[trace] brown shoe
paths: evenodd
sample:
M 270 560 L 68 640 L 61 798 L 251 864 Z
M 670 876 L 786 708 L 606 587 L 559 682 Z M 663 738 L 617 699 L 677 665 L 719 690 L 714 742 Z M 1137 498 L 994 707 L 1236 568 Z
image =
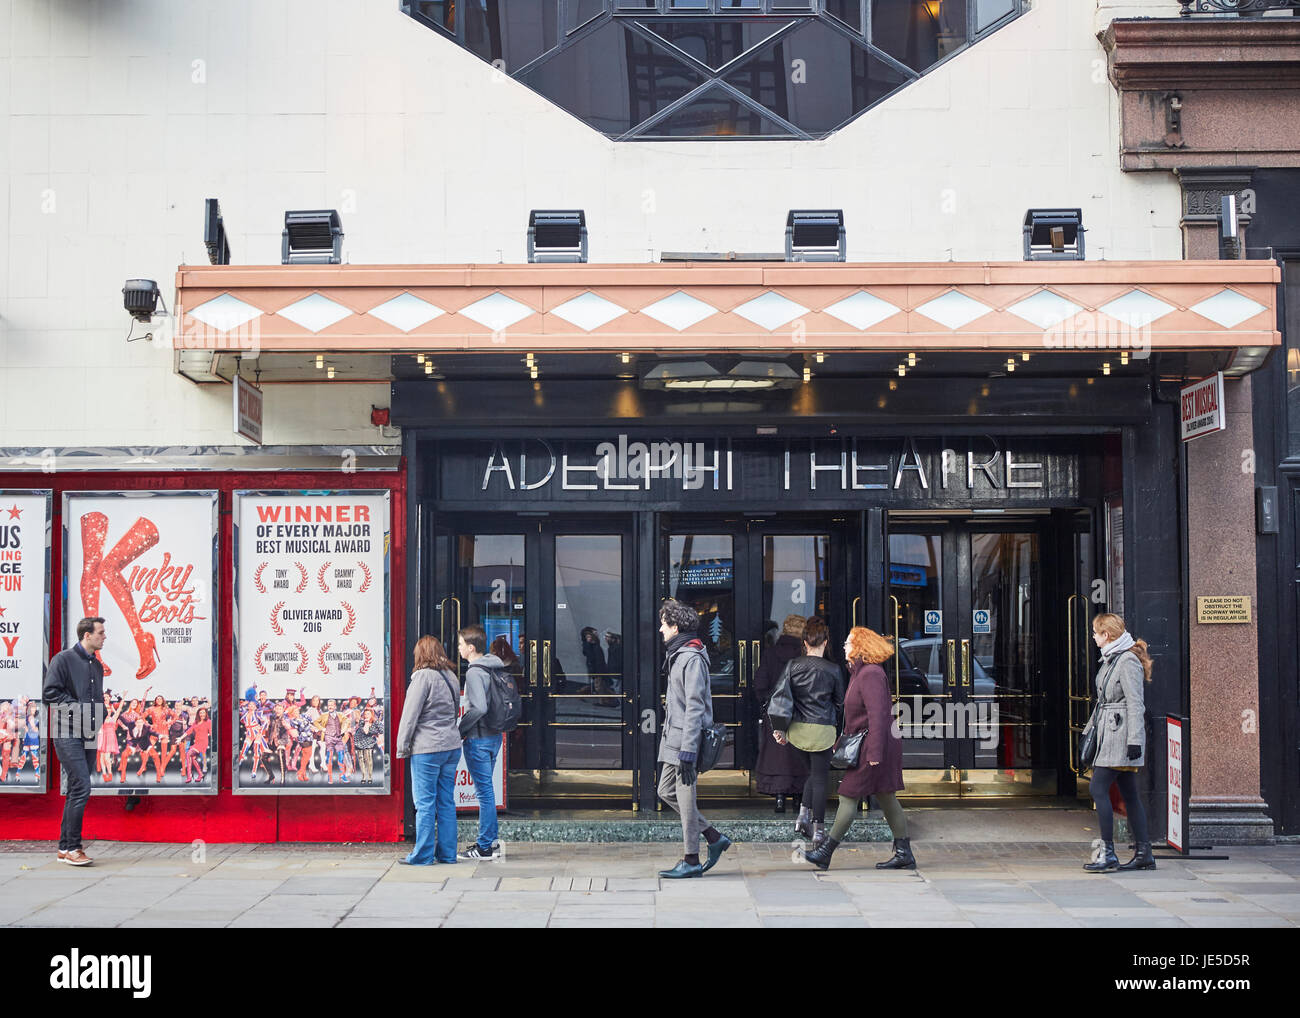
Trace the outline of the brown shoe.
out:
M 88 866 L 93 864 L 93 860 L 88 857 L 82 849 L 75 850 L 59 853 L 58 861 L 75 866 Z

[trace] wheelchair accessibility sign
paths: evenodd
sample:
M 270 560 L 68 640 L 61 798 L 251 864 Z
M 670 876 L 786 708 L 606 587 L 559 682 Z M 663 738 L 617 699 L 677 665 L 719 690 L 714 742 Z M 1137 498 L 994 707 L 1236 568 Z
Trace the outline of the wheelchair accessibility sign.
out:
M 972 613 L 973 634 L 987 634 L 991 633 L 991 611 L 986 609 L 976 609 Z
M 942 612 L 938 610 L 930 610 L 925 612 L 924 623 L 924 629 L 926 634 L 942 634 Z

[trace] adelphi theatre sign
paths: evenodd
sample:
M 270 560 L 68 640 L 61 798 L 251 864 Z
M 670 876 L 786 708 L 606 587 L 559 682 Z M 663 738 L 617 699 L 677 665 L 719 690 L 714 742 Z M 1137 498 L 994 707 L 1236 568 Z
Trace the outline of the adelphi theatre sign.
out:
M 441 499 L 455 501 L 612 500 L 623 502 L 666 500 L 706 503 L 765 497 L 827 499 L 874 491 L 887 501 L 921 499 L 1042 501 L 1077 497 L 1079 486 L 1078 451 L 1047 439 L 909 437 L 870 439 L 660 441 L 619 435 L 607 441 L 526 439 L 447 445 L 438 450 Z

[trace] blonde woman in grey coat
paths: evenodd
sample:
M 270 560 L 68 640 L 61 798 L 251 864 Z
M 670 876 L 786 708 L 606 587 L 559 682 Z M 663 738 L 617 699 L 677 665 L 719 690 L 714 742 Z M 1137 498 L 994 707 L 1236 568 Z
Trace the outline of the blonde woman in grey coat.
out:
M 1103 846 L 1095 859 L 1082 867 L 1089 872 L 1104 872 L 1155 869 L 1146 817 L 1140 795 L 1138 771 L 1144 765 L 1146 743 L 1144 697 L 1144 685 L 1151 680 L 1152 662 L 1145 641 L 1132 638 L 1120 616 L 1104 612 L 1093 620 L 1093 637 L 1101 653 L 1101 665 L 1096 678 L 1097 704 L 1087 728 L 1097 727 L 1098 745 L 1090 787 L 1098 817 Z M 1110 796 L 1111 786 L 1118 785 L 1137 846 L 1134 857 L 1120 865 L 1113 844 L 1113 812 Z

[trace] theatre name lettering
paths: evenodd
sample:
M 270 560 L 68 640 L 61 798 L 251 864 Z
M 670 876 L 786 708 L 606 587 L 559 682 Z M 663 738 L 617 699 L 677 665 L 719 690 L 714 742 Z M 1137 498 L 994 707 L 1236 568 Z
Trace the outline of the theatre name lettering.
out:
M 927 438 L 812 440 L 766 443 L 711 441 L 662 442 L 633 440 L 621 434 L 616 441 L 568 443 L 531 439 L 482 445 L 476 475 L 478 493 L 507 496 L 516 492 L 551 498 L 561 492 L 637 492 L 669 497 L 675 492 L 752 493 L 756 487 L 773 494 L 885 491 L 913 497 L 1000 492 L 1009 497 L 1047 495 L 1050 475 L 1063 473 L 1073 488 L 1074 456 L 1045 451 L 1041 443 L 1015 443 L 992 438 L 953 439 Z

